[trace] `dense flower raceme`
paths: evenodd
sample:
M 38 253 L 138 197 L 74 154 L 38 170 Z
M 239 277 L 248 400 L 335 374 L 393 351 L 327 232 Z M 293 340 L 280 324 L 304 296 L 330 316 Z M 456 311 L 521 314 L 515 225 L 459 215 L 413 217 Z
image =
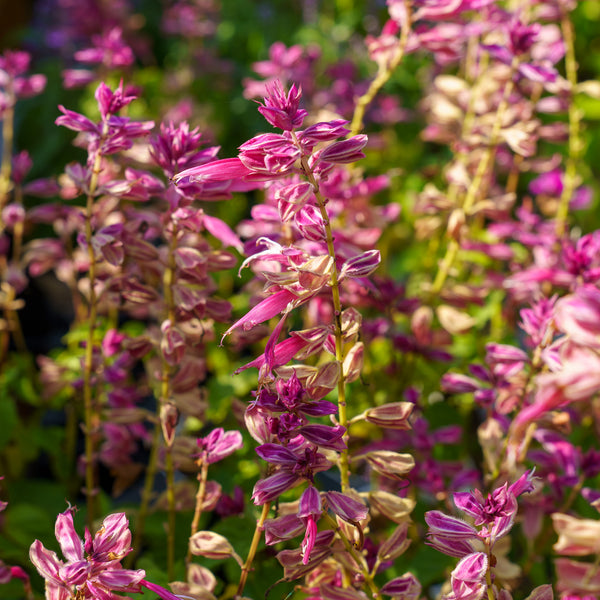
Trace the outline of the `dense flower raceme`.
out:
M 86 527 L 84 542 L 78 536 L 74 526 L 73 515 L 74 509 L 70 509 L 57 516 L 55 534 L 61 548 L 64 560 L 60 560 L 55 552 L 46 549 L 40 541 L 36 540 L 30 548 L 30 559 L 40 574 L 46 581 L 46 600 L 69 600 L 74 597 L 85 599 L 117 600 L 122 597 L 119 592 L 135 593 L 140 591 L 146 586 L 165 600 L 177 600 L 177 596 L 160 587 L 145 580 L 145 570 L 130 570 L 122 567 L 121 562 L 131 550 L 131 533 L 128 526 L 128 521 L 124 513 L 116 513 L 105 518 L 100 529 L 92 536 Z
M 317 532 L 317 523 L 326 509 L 315 486 L 317 474 L 332 467 L 337 453 L 347 451 L 345 426 L 310 423 L 311 418 L 336 415 L 338 408 L 323 398 L 342 381 L 349 382 L 357 378 L 361 368 L 363 347 L 357 340 L 361 320 L 359 312 L 350 307 L 339 314 L 339 335 L 334 323 L 293 332 L 286 339 L 279 341 L 289 314 L 302 305 L 319 307 L 328 302 L 330 288 L 354 279 L 368 286 L 366 278 L 377 266 L 380 260 L 378 251 L 358 246 L 372 244 L 381 231 L 375 228 L 361 242 L 350 231 L 329 233 L 333 218 L 347 211 L 348 198 L 368 195 L 369 189 L 347 181 L 342 165 L 353 162 L 363 156 L 362 149 L 366 142 L 365 135 L 335 141 L 348 132 L 342 120 L 318 123 L 299 131 L 307 112 L 299 108 L 301 94 L 294 85 L 287 91 L 277 82 L 267 88 L 268 94 L 259 110 L 271 124 L 283 130 L 283 134 L 264 134 L 242 144 L 238 159 L 227 159 L 183 170 L 175 178 L 179 185 L 204 184 L 234 178 L 263 182 L 272 205 L 272 228 L 261 230 L 263 212 L 255 211 L 254 224 L 247 226 L 263 234 L 256 239 L 259 249 L 251 254 L 241 266 L 253 266 L 266 281 L 265 290 L 269 295 L 229 328 L 226 335 L 238 329 L 247 330 L 277 315 L 282 315 L 267 343 L 264 354 L 242 368 L 257 367 L 261 386 L 246 411 L 246 423 L 251 434 L 260 444 L 256 451 L 269 465 L 267 476 L 257 482 L 253 492 L 253 502 L 263 506 L 293 487 L 308 481 L 295 512 L 266 523 L 268 543 L 295 537 L 304 531 L 304 539 L 298 551 L 283 551 L 278 555 L 286 577 L 299 578 L 331 555 L 332 532 Z M 368 516 L 364 505 L 347 492 L 325 498 L 326 505 L 341 519 L 351 524 L 345 535 L 364 537 L 362 521 Z M 396 479 L 409 471 L 413 463 L 405 456 L 391 452 L 385 458 L 375 453 L 365 456 L 374 469 Z M 385 408 L 360 416 L 384 426 L 408 427 L 409 409 L 392 416 L 394 409 L 391 405 L 386 419 Z M 331 360 L 319 366 L 287 365 L 293 358 L 300 360 L 323 353 L 336 355 L 336 343 L 344 343 L 346 358 L 341 365 Z M 282 233 L 286 228 L 290 230 L 285 239 Z M 369 571 L 366 563 L 357 567 Z

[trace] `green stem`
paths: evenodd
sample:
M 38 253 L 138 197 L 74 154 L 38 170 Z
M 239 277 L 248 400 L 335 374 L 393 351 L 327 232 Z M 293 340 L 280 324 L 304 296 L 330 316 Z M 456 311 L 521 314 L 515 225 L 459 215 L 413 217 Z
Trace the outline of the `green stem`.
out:
M 175 498 L 173 448 L 173 437 L 165 440 L 166 451 L 165 458 L 167 509 L 167 574 L 170 581 L 174 580 L 175 546 L 176 509 Z M 173 289 L 176 268 L 175 257 L 175 251 L 177 247 L 177 231 L 173 222 L 166 268 L 163 277 L 163 287 L 167 316 L 172 325 L 175 323 L 175 307 Z M 162 363 L 162 376 L 160 402 L 161 407 L 170 402 L 171 390 L 171 368 L 163 356 Z
M 240 579 L 237 590 L 236 597 L 241 597 L 246 584 L 247 579 L 258 548 L 258 545 L 262 536 L 264 524 L 268 516 L 271 504 L 269 501 L 263 505 L 261 514 L 256 526 L 250 548 L 245 562 L 242 568 Z
M 377 94 L 389 79 L 404 57 L 405 52 L 411 27 L 411 9 L 409 0 L 404 0 L 403 2 L 406 13 L 406 22 L 402 29 L 400 38 L 398 44 L 396 54 L 388 64 L 380 63 L 378 66 L 378 71 L 376 77 L 371 83 L 368 89 L 358 100 L 356 105 L 351 123 L 349 137 L 356 135 L 362 129 L 364 116 L 367 108 L 374 99 Z
M 87 321 L 88 327 L 84 359 L 83 393 L 85 432 L 85 484 L 87 503 L 87 527 L 92 528 L 95 515 L 96 493 L 96 468 L 94 455 L 95 451 L 97 430 L 100 424 L 100 418 L 93 399 L 92 381 L 94 340 L 97 317 L 97 298 L 95 289 L 96 277 L 96 258 L 92 243 L 93 231 L 92 223 L 94 204 L 94 195 L 97 188 L 99 175 L 101 170 L 102 155 L 100 149 L 102 145 L 102 141 L 108 132 L 108 125 L 104 123 L 98 150 L 95 155 L 86 202 L 85 233 L 89 262 L 89 297 Z
M 4 112 L 4 117 L 2 121 L 2 159 L 0 165 L 0 210 L 7 203 L 9 192 L 11 188 L 12 153 L 14 138 L 14 97 L 11 86 L 7 91 L 7 101 L 8 105 Z M 0 221 L 0 229 L 3 225 Z
M 496 148 L 505 113 L 508 107 L 510 95 L 514 87 L 512 76 L 515 68 L 513 64 L 509 80 L 506 84 L 501 102 L 498 106 L 489 143 L 478 164 L 476 172 L 467 191 L 462 207 L 462 213 L 466 219 L 479 196 L 485 193 L 484 179 L 495 156 Z M 434 296 L 440 293 L 458 254 L 461 245 L 457 239 L 452 238 L 449 243 L 445 255 L 440 264 L 431 289 L 431 294 Z
M 144 534 L 146 520 L 153 491 L 158 462 L 161 431 L 160 422 L 155 422 L 152 440 L 152 444 L 142 492 L 140 506 L 136 521 L 136 527 L 132 546 L 133 550 L 125 559 L 125 567 L 130 569 L 139 551 Z
M 381 595 L 377 586 L 374 581 L 373 575 L 369 570 L 363 556 L 358 553 L 352 543 L 345 534 L 334 518 L 325 511 L 324 516 L 325 520 L 330 524 L 332 528 L 340 538 L 346 550 L 352 557 L 360 569 L 360 570 L 365 582 L 370 589 L 373 599 L 381 598 Z
M 561 26 L 565 48 L 565 65 L 566 77 L 569 83 L 572 97 L 568 107 L 569 129 L 568 156 L 564 175 L 563 188 L 557 209 L 555 231 L 557 238 L 562 238 L 565 232 L 570 203 L 575 189 L 577 176 L 577 163 L 581 153 L 582 145 L 580 138 L 580 124 L 581 116 L 573 98 L 577 84 L 577 72 L 578 66 L 576 60 L 574 46 L 574 32 L 572 23 L 566 11 L 562 17 Z

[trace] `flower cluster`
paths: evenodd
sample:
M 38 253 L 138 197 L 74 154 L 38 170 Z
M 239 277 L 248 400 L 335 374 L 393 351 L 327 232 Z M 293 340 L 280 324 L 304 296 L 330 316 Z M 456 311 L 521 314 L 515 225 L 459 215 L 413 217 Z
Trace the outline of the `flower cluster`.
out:
M 468 492 L 457 492 L 453 494 L 454 503 L 458 509 L 473 519 L 473 525 L 438 511 L 426 512 L 425 519 L 429 527 L 428 538 L 429 544 L 444 553 L 461 559 L 453 571 L 451 580 L 452 592 L 444 597 L 448 600 L 480 599 L 485 595 L 488 588 L 493 585 L 493 568 L 497 562 L 494 552 L 495 544 L 510 532 L 514 524 L 517 510 L 517 497 L 524 493 L 533 491 L 533 471 L 524 474 L 510 486 L 506 483 L 495 490 L 485 498 L 479 490 Z

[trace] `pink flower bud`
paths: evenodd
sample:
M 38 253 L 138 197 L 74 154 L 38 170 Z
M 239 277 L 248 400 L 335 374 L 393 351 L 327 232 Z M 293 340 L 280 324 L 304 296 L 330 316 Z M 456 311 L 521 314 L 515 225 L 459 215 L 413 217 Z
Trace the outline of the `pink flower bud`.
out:
M 188 177 L 190 181 L 223 181 L 241 178 L 250 173 L 249 169 L 241 162 L 239 158 L 230 158 L 210 162 L 202 165 L 189 168 L 175 175 L 174 180 L 176 184 Z
M 305 529 L 304 523 L 294 514 L 290 514 L 279 517 L 275 519 L 268 519 L 265 523 L 264 527 L 265 533 L 265 544 L 272 545 L 282 541 L 291 539 L 301 534 Z
M 160 344 L 161 352 L 166 362 L 170 365 L 175 365 L 180 363 L 184 356 L 186 348 L 185 340 L 182 334 L 177 328 L 173 327 L 170 321 L 167 320 L 162 323 L 161 328 L 162 336 Z
M 365 458 L 374 470 L 386 477 L 400 480 L 413 469 L 415 464 L 413 456 L 409 454 L 402 454 L 391 451 L 383 450 L 379 451 L 372 451 L 360 457 Z
M 13 227 L 19 223 L 23 223 L 25 219 L 25 210 L 22 205 L 14 203 L 10 203 L 5 206 L 2 210 L 2 219 L 6 226 L 10 229 L 15 228 Z
M 366 145 L 368 139 L 366 135 L 360 134 L 348 139 L 343 140 L 333 143 L 323 150 L 320 156 L 320 160 L 325 162 L 341 164 L 355 162 L 365 156 L 361 149 Z
M 371 274 L 379 265 L 381 261 L 380 252 L 377 250 L 370 250 L 360 255 L 349 258 L 343 265 L 340 274 L 340 278 L 345 277 L 357 278 L 358 277 L 365 277 Z
M 354 524 L 367 518 L 368 510 L 362 501 L 344 493 L 333 491 L 324 493 L 329 508 L 338 516 L 345 521 Z
M 396 523 L 402 523 L 415 507 L 415 501 L 408 498 L 402 498 L 394 494 L 380 490 L 369 493 L 369 505 L 387 518 Z
M 381 544 L 377 554 L 378 558 L 382 562 L 395 559 L 403 554 L 411 543 L 411 540 L 407 538 L 409 522 L 407 520 L 398 526 L 387 540 Z
M 425 520 L 429 528 L 429 535 L 442 537 L 451 540 L 467 540 L 477 538 L 477 531 L 474 527 L 459 519 L 434 510 L 425 513 Z
M 421 585 L 414 575 L 411 573 L 407 573 L 388 582 L 381 587 L 381 593 L 385 595 L 402 598 L 402 600 L 417 600 L 421 595 Z
M 319 142 L 332 141 L 346 135 L 350 131 L 345 126 L 349 122 L 345 120 L 339 119 L 326 122 L 319 122 L 298 133 L 298 137 L 302 142 L 303 144 L 310 143 L 314 145 Z
M 325 241 L 326 237 L 325 228 L 322 215 L 318 209 L 312 205 L 304 205 L 298 212 L 295 217 L 295 222 L 303 237 L 308 240 L 320 242 Z
M 160 411 L 160 421 L 164 439 L 167 445 L 171 447 L 175 436 L 176 428 L 179 418 L 179 413 L 176 406 L 173 402 L 167 402 L 162 404 Z
M 396 402 L 387 404 L 367 410 L 364 414 L 367 421 L 382 427 L 390 429 L 407 430 L 411 428 L 409 418 L 414 408 L 414 404 L 409 402 Z
M 191 554 L 217 560 L 237 556 L 228 540 L 223 536 L 214 532 L 208 531 L 199 531 L 192 536 L 189 541 Z
M 478 552 L 469 555 L 463 558 L 452 572 L 452 579 L 470 583 L 475 583 L 483 581 L 488 567 L 488 559 L 486 554 L 482 552 Z

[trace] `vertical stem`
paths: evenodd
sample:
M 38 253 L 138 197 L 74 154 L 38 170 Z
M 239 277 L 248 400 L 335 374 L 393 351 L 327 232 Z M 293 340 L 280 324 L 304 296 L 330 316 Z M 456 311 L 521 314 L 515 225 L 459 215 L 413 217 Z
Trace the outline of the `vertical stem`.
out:
M 208 461 L 200 459 L 201 461 L 201 470 L 198 476 L 199 486 L 196 498 L 195 510 L 191 526 L 190 538 L 197 532 L 202 512 L 202 506 L 204 502 L 206 493 L 206 487 L 208 472 Z M 188 551 L 186 557 L 186 569 L 191 562 L 192 556 L 191 550 L 188 544 Z
M 335 519 L 329 513 L 325 512 L 323 515 L 325 520 L 329 523 L 334 531 L 335 531 L 342 541 L 346 550 L 352 557 L 359 567 L 365 582 L 371 591 L 372 597 L 375 600 L 382 597 L 377 586 L 374 581 L 375 568 L 370 572 L 364 556 L 359 553 L 340 527 Z
M 125 567 L 130 568 L 140 549 L 141 542 L 143 538 L 146 519 L 152 495 L 157 468 L 159 447 L 160 443 L 160 423 L 156 422 L 154 426 L 151 449 L 143 487 L 140 506 L 136 522 L 136 528 L 132 545 L 133 551 L 125 558 Z
M 332 258 L 331 281 L 331 286 L 334 315 L 335 356 L 339 367 L 339 377 L 337 386 L 338 394 L 338 420 L 340 425 L 346 428 L 344 439 L 346 443 L 346 448 L 340 452 L 339 464 L 341 480 L 341 488 L 343 492 L 349 490 L 349 458 L 347 446 L 348 440 L 348 424 L 345 381 L 343 370 L 343 337 L 341 316 L 342 310 L 340 296 L 339 276 L 337 266 L 333 235 L 326 205 L 327 201 L 320 192 L 319 186 L 309 166 L 307 158 L 303 156 L 301 160 L 303 170 L 314 191 L 324 225 L 328 255 Z M 301 147 L 293 131 L 292 138 L 299 147 Z
M 492 558 L 493 556 L 490 548 L 489 541 L 485 543 L 486 548 L 486 552 L 488 557 L 488 564 L 485 576 L 486 580 L 487 594 L 488 600 L 495 600 L 495 596 L 493 591 L 491 574 L 492 564 Z
M 165 462 L 168 512 L 167 523 L 167 572 L 169 580 L 174 580 L 176 510 L 175 503 L 174 474 L 173 451 L 173 436 L 165 440 L 166 449 Z M 173 325 L 175 321 L 175 308 L 173 290 L 176 266 L 174 253 L 177 247 L 177 231 L 174 222 L 170 222 L 172 229 L 166 268 L 163 277 L 163 288 L 167 317 Z M 162 363 L 162 378 L 160 400 L 160 406 L 162 407 L 169 403 L 171 394 L 171 368 L 163 356 Z
M 402 29 L 400 39 L 398 43 L 396 54 L 388 64 L 380 63 L 376 77 L 371 83 L 368 89 L 358 100 L 356 105 L 351 123 L 349 137 L 356 135 L 362 129 L 364 116 L 367 108 L 374 99 L 378 92 L 389 79 L 404 57 L 405 52 L 411 27 L 411 13 L 409 0 L 403 0 L 404 8 L 406 12 L 406 21 Z
M 514 86 L 512 76 L 516 65 L 512 65 L 511 78 L 506 84 L 502 98 L 497 110 L 489 144 L 479 162 L 475 174 L 467 191 L 462 207 L 463 214 L 467 219 L 476 200 L 484 189 L 484 178 L 494 158 L 499 135 L 505 113 L 508 107 L 508 102 Z M 440 264 L 431 289 L 432 296 L 440 293 L 460 248 L 460 242 L 453 238 L 449 243 L 445 255 Z
M 562 191 L 556 216 L 556 222 L 555 231 L 558 239 L 564 236 L 569 209 L 569 205 L 576 185 L 577 169 L 577 162 L 581 154 L 582 144 L 580 137 L 580 122 L 581 118 L 580 111 L 575 104 L 574 95 L 577 82 L 577 65 L 574 47 L 574 33 L 572 23 L 567 12 L 562 15 L 561 26 L 565 48 L 565 67 L 567 80 L 569 81 L 571 94 L 568 112 L 569 126 L 568 159 L 567 158 Z
M 85 433 L 85 486 L 87 502 L 87 524 L 91 530 L 95 514 L 96 492 L 95 438 L 100 422 L 100 418 L 93 399 L 92 380 L 94 340 L 97 317 L 97 300 L 95 288 L 96 278 L 96 258 L 92 243 L 93 231 L 92 223 L 95 193 L 101 168 L 102 155 L 101 151 L 102 140 L 107 133 L 107 125 L 105 122 L 97 151 L 94 159 L 86 203 L 85 232 L 89 262 L 89 299 L 87 320 L 88 324 L 84 361 L 83 393 Z
M 246 581 L 258 548 L 258 545 L 262 536 L 263 527 L 269 513 L 271 503 L 268 502 L 263 505 L 261 514 L 259 519 L 257 522 L 253 537 L 247 558 L 242 568 L 240 579 L 237 590 L 236 596 L 241 596 L 245 587 Z
M 2 121 L 2 159 L 0 165 L 0 209 L 5 205 L 8 199 L 8 194 L 10 190 L 10 184 L 12 165 L 12 152 L 14 136 L 14 104 L 15 98 L 10 87 L 7 91 L 7 97 L 8 105 L 4 112 L 4 117 Z

